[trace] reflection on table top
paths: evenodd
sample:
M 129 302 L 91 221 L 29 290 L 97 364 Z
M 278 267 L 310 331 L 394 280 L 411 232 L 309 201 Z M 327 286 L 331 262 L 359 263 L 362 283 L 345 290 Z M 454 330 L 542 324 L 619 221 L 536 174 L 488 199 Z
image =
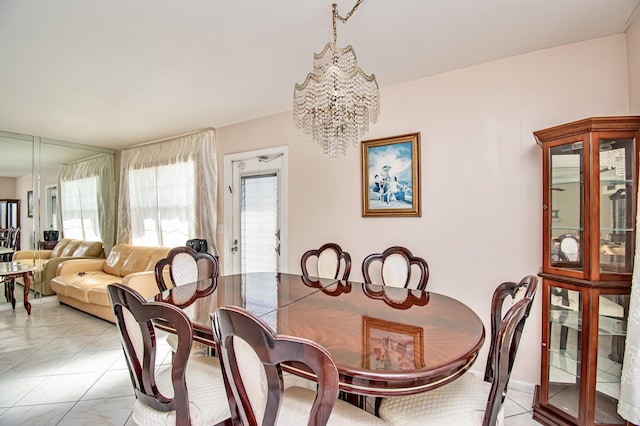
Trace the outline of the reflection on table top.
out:
M 0 262 L 0 275 L 4 275 L 19 274 L 28 272 L 32 271 L 36 269 L 36 267 L 17 262 Z
M 157 295 L 155 299 L 181 307 L 193 322 L 195 340 L 211 344 L 213 340 L 210 316 L 218 307 L 226 305 L 241 306 L 259 316 L 278 333 L 303 337 L 318 342 L 329 351 L 338 367 L 342 390 L 368 395 L 392 395 L 415 393 L 445 384 L 460 375 L 472 365 L 484 340 L 484 327 L 478 316 L 463 303 L 441 294 L 334 280 L 307 278 L 297 275 L 278 273 L 251 273 L 219 277 L 213 283 L 206 281 L 180 286 Z M 303 376 L 304 371 L 294 371 Z

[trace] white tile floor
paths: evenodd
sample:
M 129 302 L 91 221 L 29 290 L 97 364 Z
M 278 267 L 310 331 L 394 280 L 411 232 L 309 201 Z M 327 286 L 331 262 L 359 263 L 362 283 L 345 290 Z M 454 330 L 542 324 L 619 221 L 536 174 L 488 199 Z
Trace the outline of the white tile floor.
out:
M 16 285 L 16 298 L 18 302 L 15 310 L 0 296 L 0 419 L 0 425 L 59 425 L 103 425 L 128 426 L 134 424 L 131 415 L 134 398 L 131 384 L 116 328 L 113 324 L 58 303 L 55 296 L 35 299 L 31 295 L 32 315 L 28 316 L 22 305 L 20 294 L 23 288 Z M 537 425 L 531 416 L 532 393 L 516 390 L 512 385 L 505 408 L 506 426 Z M 164 343 L 159 348 L 158 362 L 168 363 L 170 359 L 170 347 Z

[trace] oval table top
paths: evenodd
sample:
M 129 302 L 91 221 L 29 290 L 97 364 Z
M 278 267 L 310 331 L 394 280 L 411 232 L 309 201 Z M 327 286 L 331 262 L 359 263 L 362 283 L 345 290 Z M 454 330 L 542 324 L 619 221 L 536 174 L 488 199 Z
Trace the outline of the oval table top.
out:
M 33 271 L 38 267 L 30 265 L 24 263 L 16 262 L 0 262 L 0 275 L 9 275 L 22 274 Z
M 210 315 L 219 307 L 227 305 L 240 306 L 259 316 L 279 334 L 303 337 L 317 342 L 328 350 L 339 370 L 341 390 L 362 395 L 390 396 L 417 393 L 446 384 L 467 371 L 475 361 L 484 341 L 485 333 L 482 321 L 471 309 L 461 302 L 442 294 L 344 281 L 312 278 L 282 273 L 249 273 L 219 277 L 212 282 L 208 280 L 176 287 L 155 296 L 155 300 L 170 303 L 183 309 L 192 322 L 194 329 L 194 339 L 210 345 L 214 345 Z M 293 365 L 286 369 L 296 374 L 312 378 L 302 367 Z

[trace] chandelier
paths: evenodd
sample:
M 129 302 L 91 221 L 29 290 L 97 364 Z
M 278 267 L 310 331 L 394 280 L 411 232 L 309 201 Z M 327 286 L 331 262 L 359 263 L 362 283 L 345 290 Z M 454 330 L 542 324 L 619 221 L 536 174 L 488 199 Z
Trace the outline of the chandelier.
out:
M 363 1 L 359 0 L 345 17 L 338 15 L 337 4 L 333 4 L 332 20 L 333 28 L 333 43 L 328 43 L 319 54 L 314 54 L 313 72 L 309 73 L 303 83 L 295 85 L 293 113 L 297 129 L 303 130 L 306 135 L 313 137 L 314 142 L 321 146 L 325 155 L 332 159 L 345 154 L 349 146 L 357 147 L 359 140 L 369 131 L 369 122 L 376 123 L 379 112 L 379 92 L 375 75 L 368 76 L 358 67 L 355 51 L 350 45 L 345 48 L 337 48 L 336 18 L 345 23 Z

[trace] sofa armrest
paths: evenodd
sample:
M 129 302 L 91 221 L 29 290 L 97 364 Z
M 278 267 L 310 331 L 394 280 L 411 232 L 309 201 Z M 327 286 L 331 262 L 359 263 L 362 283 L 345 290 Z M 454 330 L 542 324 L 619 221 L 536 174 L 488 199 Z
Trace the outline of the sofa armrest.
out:
M 101 271 L 103 270 L 103 267 L 106 261 L 105 259 L 81 259 L 77 260 L 67 260 L 59 264 L 55 276 L 73 274 L 77 274 L 78 272 Z
M 143 271 L 126 275 L 122 280 L 122 284 L 129 286 L 141 294 L 141 296 L 147 300 L 153 296 L 159 293 L 159 289 L 155 279 L 155 275 L 154 271 Z
M 49 259 L 53 250 L 17 250 L 13 255 L 13 260 L 34 259 Z

